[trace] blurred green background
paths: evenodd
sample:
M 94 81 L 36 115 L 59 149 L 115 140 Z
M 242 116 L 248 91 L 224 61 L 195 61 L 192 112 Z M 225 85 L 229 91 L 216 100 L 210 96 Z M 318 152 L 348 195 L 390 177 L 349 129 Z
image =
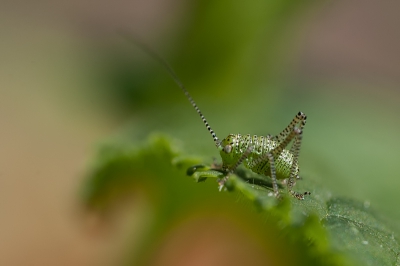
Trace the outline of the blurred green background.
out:
M 180 141 L 186 154 L 202 156 L 207 163 L 218 155 L 211 138 L 190 104 L 162 67 L 118 35 L 120 29 L 142 37 L 169 61 L 220 138 L 232 133 L 265 135 L 279 133 L 301 109 L 308 116 L 300 158 L 301 176 L 312 180 L 335 194 L 366 202 L 393 221 L 400 220 L 400 210 L 397 206 L 400 181 L 398 174 L 399 126 L 397 115 L 399 111 L 400 35 L 397 29 L 400 19 L 396 11 L 400 5 L 391 1 L 348 1 L 330 2 L 278 0 L 253 2 L 153 0 L 149 1 L 81 2 L 77 1 L 5 2 L 0 3 L 0 105 L 1 127 L 0 194 L 1 218 L 0 265 L 56 265 L 61 261 L 66 265 L 122 265 L 132 250 L 139 250 L 148 225 L 158 210 L 152 198 L 166 190 L 156 182 L 143 190 L 139 184 L 131 196 L 104 214 L 93 211 L 83 211 L 79 192 L 85 181 L 85 173 L 96 158 L 97 147 L 109 142 L 143 143 L 150 133 L 162 132 Z M 187 194 L 193 194 L 193 206 L 186 206 L 160 237 L 154 265 L 239 265 L 252 259 L 261 265 L 291 264 L 282 256 L 267 253 L 272 242 L 258 237 L 255 227 L 267 226 L 250 210 L 235 202 L 235 196 L 217 192 L 215 183 L 195 184 L 189 178 L 183 179 L 184 170 L 163 178 L 180 178 L 185 181 L 171 181 Z M 274 243 L 278 253 L 285 244 Z M 175 203 L 183 204 L 184 199 L 175 198 Z M 236 254 L 229 262 L 227 254 Z M 173 198 L 180 193 L 162 196 Z

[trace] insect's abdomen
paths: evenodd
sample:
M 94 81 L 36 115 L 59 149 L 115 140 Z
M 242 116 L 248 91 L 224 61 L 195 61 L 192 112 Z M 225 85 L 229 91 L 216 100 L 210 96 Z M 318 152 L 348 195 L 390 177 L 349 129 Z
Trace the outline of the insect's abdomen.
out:
M 244 166 L 250 169 L 255 173 L 263 175 L 270 176 L 270 164 L 267 155 L 268 152 L 272 152 L 279 144 L 276 140 L 269 136 L 253 136 L 247 135 L 243 136 L 237 133 L 236 138 L 237 142 L 235 151 L 240 156 L 250 145 L 254 147 L 252 152 L 244 162 Z M 284 150 L 278 155 L 274 156 L 275 161 L 276 175 L 277 179 L 284 179 L 290 177 L 290 172 L 293 162 L 293 156 L 289 150 Z M 295 175 L 299 174 L 298 173 L 298 166 L 296 165 Z

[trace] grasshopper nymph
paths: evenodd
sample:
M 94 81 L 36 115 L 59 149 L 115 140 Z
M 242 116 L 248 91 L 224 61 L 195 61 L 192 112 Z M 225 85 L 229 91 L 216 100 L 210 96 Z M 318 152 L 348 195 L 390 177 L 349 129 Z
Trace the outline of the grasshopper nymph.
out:
M 230 175 L 235 172 L 239 165 L 243 164 L 247 168 L 258 174 L 269 176 L 272 180 L 272 184 L 275 196 L 280 198 L 277 181 L 279 179 L 287 179 L 287 188 L 290 195 L 298 199 L 304 199 L 304 195 L 310 195 L 310 192 L 298 193 L 292 190 L 296 179 L 299 179 L 299 168 L 298 164 L 299 152 L 301 146 L 303 130 L 306 123 L 306 115 L 299 111 L 290 123 L 279 135 L 273 136 L 270 135 L 264 136 L 232 134 L 221 140 L 217 136 L 208 123 L 201 111 L 171 67 L 165 60 L 148 47 L 141 43 L 137 43 L 148 53 L 163 65 L 186 96 L 202 120 L 212 137 L 214 142 L 220 153 L 222 160 L 222 165 L 217 169 L 224 173 L 224 177 L 219 180 L 220 189 L 223 188 Z M 287 148 L 292 141 L 290 149 Z

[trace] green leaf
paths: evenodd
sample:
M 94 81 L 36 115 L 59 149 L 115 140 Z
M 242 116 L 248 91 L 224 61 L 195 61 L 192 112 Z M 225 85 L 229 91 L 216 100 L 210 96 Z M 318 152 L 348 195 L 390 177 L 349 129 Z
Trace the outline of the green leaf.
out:
M 262 178 L 248 170 L 243 170 L 237 175 L 231 176 L 227 185 L 229 190 L 237 189 L 264 211 L 273 212 L 281 222 L 289 223 L 303 224 L 306 217 L 313 216 L 317 217 L 324 229 L 316 225 L 311 226 L 312 230 L 304 232 L 306 236 L 310 237 L 313 241 L 317 250 L 326 252 L 329 245 L 332 251 L 336 250 L 347 255 L 349 259 L 353 260 L 361 265 L 399 265 L 400 246 L 395 237 L 394 231 L 387 226 L 382 221 L 369 207 L 369 202 L 363 203 L 348 199 L 324 195 L 319 190 L 317 187 L 313 187 L 313 196 L 306 198 L 303 202 L 290 197 L 293 207 L 291 211 L 287 199 L 280 202 L 273 197 L 271 185 L 267 186 L 261 186 L 253 182 Z M 321 235 L 329 234 L 329 243 L 322 237 Z M 206 172 L 198 172 L 202 175 L 206 175 L 210 178 L 210 173 Z M 215 178 L 221 178 L 218 174 Z M 202 177 L 196 177 L 197 180 Z M 292 212 L 290 218 L 288 215 Z M 314 230 L 319 233 L 315 234 Z
M 268 178 L 253 173 L 246 169 L 241 169 L 235 175 L 231 175 L 226 185 L 228 191 L 237 191 L 248 201 L 252 202 L 261 215 L 267 215 L 268 219 L 273 222 L 288 247 L 294 247 L 300 252 L 298 265 L 399 265 L 400 246 L 393 230 L 365 203 L 333 196 L 329 191 L 304 178 L 294 187 L 298 190 L 306 188 L 313 193 L 302 201 L 284 195 L 283 200 L 277 200 L 272 194 L 271 185 Z M 99 150 L 97 162 L 92 168 L 84 189 L 83 198 L 89 206 L 105 211 L 125 193 L 134 193 L 136 189 L 144 187 L 157 211 L 149 234 L 143 239 L 134 261 L 139 265 L 146 265 L 156 250 L 157 242 L 171 224 L 183 213 L 195 211 L 196 202 L 219 202 L 221 197 L 226 198 L 228 194 L 217 192 L 218 183 L 212 185 L 213 190 L 211 194 L 208 187 L 195 187 L 192 182 L 186 182 L 191 179 L 184 176 L 186 170 L 197 182 L 221 178 L 223 174 L 205 165 L 199 165 L 200 159 L 185 155 L 178 149 L 179 143 L 162 135 L 153 135 L 142 145 L 116 143 L 107 145 Z M 281 192 L 285 194 L 285 188 L 281 186 Z M 259 234 L 265 234 L 264 230 L 260 229 Z M 282 255 L 287 252 L 282 249 Z M 208 197 L 204 198 L 205 193 Z

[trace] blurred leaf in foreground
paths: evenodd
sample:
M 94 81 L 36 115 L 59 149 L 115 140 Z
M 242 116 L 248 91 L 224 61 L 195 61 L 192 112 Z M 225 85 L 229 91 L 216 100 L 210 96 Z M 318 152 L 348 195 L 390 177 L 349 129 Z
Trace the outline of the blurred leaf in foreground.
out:
M 312 183 L 306 179 L 298 182 L 296 188 L 306 188 L 313 193 L 302 201 L 289 197 L 279 200 L 272 196 L 270 184 L 267 178 L 257 175 L 246 169 L 240 169 L 227 182 L 228 191 L 238 191 L 260 211 L 259 216 L 266 215 L 267 219 L 275 223 L 280 236 L 288 247 L 295 247 L 300 256 L 297 260 L 299 265 L 400 265 L 399 255 L 400 247 L 393 231 L 369 208 L 369 204 L 331 196 L 329 191 Z M 97 163 L 92 169 L 84 189 L 84 200 L 90 206 L 102 211 L 124 194 L 140 189 L 144 189 L 157 210 L 148 235 L 143 239 L 134 261 L 140 265 L 147 265 L 155 249 L 154 243 L 162 236 L 168 224 L 174 223 L 178 216 L 188 210 L 195 211 L 195 202 L 204 201 L 204 188 L 190 189 L 189 178 L 183 178 L 185 169 L 199 182 L 211 177 L 219 177 L 219 173 L 206 166 L 197 165 L 201 160 L 183 154 L 179 151 L 177 142 L 160 135 L 153 135 L 146 144 L 141 147 L 115 144 L 109 145 L 99 152 Z M 217 197 L 223 197 L 226 193 L 208 193 L 208 200 L 217 202 Z M 264 229 L 260 228 L 259 235 L 267 234 Z M 279 254 L 287 254 L 286 249 Z M 285 193 L 285 188 L 280 189 Z

